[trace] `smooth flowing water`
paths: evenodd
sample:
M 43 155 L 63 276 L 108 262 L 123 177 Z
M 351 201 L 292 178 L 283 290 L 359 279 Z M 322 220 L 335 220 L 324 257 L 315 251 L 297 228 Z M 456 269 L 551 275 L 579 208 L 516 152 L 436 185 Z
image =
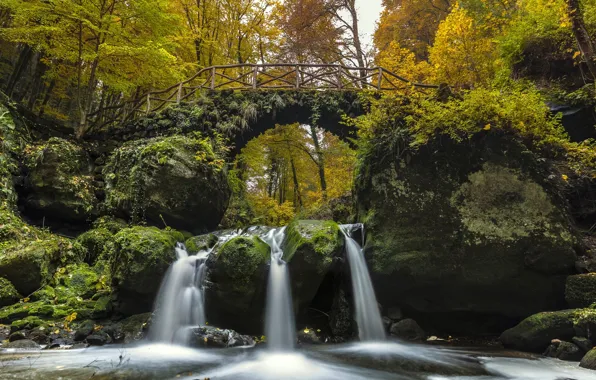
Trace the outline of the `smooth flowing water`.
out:
M 155 319 L 150 330 L 150 339 L 157 342 L 186 344 L 188 327 L 205 325 L 204 297 L 202 284 L 205 276 L 205 263 L 210 251 L 202 251 L 194 256 L 190 256 L 182 244 L 178 244 L 176 251 L 177 260 L 170 267 L 163 281 L 156 300 L 155 313 Z
M 386 336 L 385 331 L 371 279 L 368 270 L 361 246 L 351 237 L 351 233 L 354 227 L 363 227 L 352 225 L 342 225 L 341 229 L 345 236 L 346 246 L 346 252 L 350 267 L 354 300 L 356 321 L 359 329 L 359 337 L 361 341 L 380 341 L 385 340 Z
M 285 228 L 275 229 L 268 232 L 263 238 L 266 243 L 271 247 L 271 261 L 267 292 L 266 321 L 266 333 L 268 348 L 273 351 L 291 351 L 295 343 L 295 325 L 289 276 L 287 265 L 283 258 L 283 251 L 281 247 L 285 236 Z

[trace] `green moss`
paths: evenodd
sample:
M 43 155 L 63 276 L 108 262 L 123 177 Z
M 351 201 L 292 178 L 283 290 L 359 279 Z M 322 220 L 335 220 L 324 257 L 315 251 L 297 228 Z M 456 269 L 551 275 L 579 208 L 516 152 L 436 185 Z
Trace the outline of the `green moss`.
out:
M 568 304 L 572 307 L 588 307 L 596 302 L 596 273 L 590 273 L 570 276 L 566 280 L 565 298 Z
M 106 228 L 101 227 L 86 232 L 77 237 L 76 241 L 86 248 L 87 254 L 84 261 L 92 265 L 99 257 L 107 257 L 114 251 L 114 234 Z
M 205 235 L 196 236 L 188 238 L 185 242 L 185 245 L 188 251 L 189 252 L 194 254 L 199 252 L 208 250 L 214 246 L 218 241 L 218 237 L 212 234 Z
M 286 234 L 286 238 L 284 242 L 284 260 L 290 263 L 298 252 L 304 261 L 309 264 L 316 267 L 319 273 L 324 273 L 332 262 L 334 256 L 338 254 L 343 246 L 343 240 L 341 232 L 338 225 L 334 222 L 330 221 L 318 221 L 310 220 L 306 221 L 294 221 L 287 227 Z
M 8 280 L 4 278 L 0 277 L 0 307 L 10 305 L 18 301 L 22 297 L 15 288 L 13 284 Z
M 243 236 L 234 238 L 225 243 L 217 252 L 217 268 L 218 274 L 224 276 L 227 280 L 228 284 L 236 291 L 242 291 L 253 284 L 255 277 L 259 275 L 261 270 L 270 260 L 270 247 L 262 240 L 258 237 L 245 237 Z
M 37 327 L 44 326 L 48 323 L 47 322 L 37 317 L 31 316 L 24 318 L 24 319 L 12 322 L 11 327 L 11 331 L 17 331 L 25 329 L 29 330 Z

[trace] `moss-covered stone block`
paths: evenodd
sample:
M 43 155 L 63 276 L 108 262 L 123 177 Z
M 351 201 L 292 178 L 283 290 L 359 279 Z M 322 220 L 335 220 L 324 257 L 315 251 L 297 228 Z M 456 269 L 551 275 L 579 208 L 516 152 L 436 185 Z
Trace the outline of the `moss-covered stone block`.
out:
M 567 278 L 565 292 L 565 298 L 570 307 L 578 308 L 579 307 L 588 307 L 596 302 L 596 273 L 591 273 L 587 274 L 583 274 L 570 276 Z
M 24 163 L 28 174 L 25 183 L 25 188 L 28 194 L 24 202 L 27 212 L 39 216 L 45 216 L 46 223 L 59 223 L 64 221 L 77 222 L 85 222 L 97 212 L 98 200 L 95 195 L 91 163 L 88 155 L 84 149 L 71 141 L 54 137 L 45 142 L 33 145 L 28 145 L 25 150 Z
M 231 193 L 222 159 L 223 152 L 208 139 L 197 136 L 173 136 L 132 142 L 125 144 L 110 157 L 104 170 L 104 176 L 106 180 L 106 206 L 115 214 L 136 223 L 145 222 L 154 226 L 171 226 L 178 229 L 199 233 L 216 228 L 222 218 L 227 207 Z
M 13 284 L 8 280 L 4 278 L 0 277 L 0 307 L 8 306 L 15 303 L 19 301 L 22 297 L 15 288 Z
M 153 227 L 134 227 L 121 230 L 115 236 L 115 247 L 114 254 L 109 257 L 113 285 L 119 296 L 120 304 L 120 311 L 129 315 L 150 311 L 159 287 L 160 283 L 168 268 L 176 258 L 174 249 L 179 237 L 177 232 L 163 230 Z
M 293 300 L 298 312 L 302 312 L 312 301 L 325 277 L 332 265 L 334 257 L 342 255 L 344 244 L 344 239 L 339 227 L 334 221 L 299 220 L 291 223 L 286 229 L 286 235 L 282 245 L 284 254 L 283 258 L 288 263 L 293 293 Z

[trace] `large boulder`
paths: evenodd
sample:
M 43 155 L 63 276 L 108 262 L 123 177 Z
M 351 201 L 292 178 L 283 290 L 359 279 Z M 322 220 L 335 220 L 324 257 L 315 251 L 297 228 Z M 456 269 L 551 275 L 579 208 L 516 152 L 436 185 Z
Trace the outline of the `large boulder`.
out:
M 208 326 L 202 326 L 198 327 L 191 328 L 188 345 L 197 348 L 225 348 L 234 347 L 251 346 L 255 344 L 253 338 L 249 336 L 239 334 L 235 331 Z
M 596 303 L 596 273 L 591 273 L 587 274 L 584 274 L 569 276 L 566 281 L 565 298 L 570 307 L 578 308 L 579 307 L 588 307 L 594 303 Z
M 205 282 L 205 301 L 208 323 L 212 325 L 229 327 L 242 332 L 258 334 L 262 331 L 268 272 L 270 260 L 270 248 L 262 239 L 257 236 L 244 235 L 231 239 L 222 246 L 215 249 L 207 261 L 208 272 Z
M 220 222 L 227 208 L 231 192 L 226 176 L 223 147 L 208 140 L 196 137 L 175 136 L 137 141 L 125 144 L 110 157 L 103 171 L 106 183 L 106 205 L 114 214 L 137 223 L 144 221 L 153 226 L 162 226 L 167 225 L 177 229 L 199 233 L 214 229 Z
M 112 283 L 118 296 L 118 311 L 125 315 L 132 315 L 147 312 L 152 310 L 153 303 L 159 289 L 161 281 L 169 267 L 176 260 L 175 249 L 176 243 L 183 240 L 182 234 L 174 231 L 160 229 L 153 227 L 136 227 L 123 229 L 114 236 L 115 248 L 109 259 L 112 270 Z
M 88 221 L 90 217 L 96 214 L 98 202 L 95 192 L 91 161 L 84 149 L 70 141 L 58 138 L 50 138 L 48 141 L 40 144 L 27 146 L 25 153 L 24 162 L 27 173 L 24 185 L 24 206 L 27 213 L 37 219 L 44 219 L 45 224 L 55 225 L 65 222 L 79 223 Z
M 21 299 L 21 296 L 10 281 L 0 276 L 0 307 L 8 306 L 17 302 Z
M 576 240 L 571 230 L 563 199 L 555 190 L 563 181 L 560 175 L 550 175 L 553 171 L 514 137 L 497 132 L 486 132 L 459 142 L 446 137 L 436 137 L 414 151 L 407 151 L 399 155 L 388 155 L 389 148 L 381 142 L 363 159 L 356 186 L 360 214 L 367 227 L 367 240 L 365 248 L 379 300 L 386 307 L 398 306 L 420 319 L 429 321 L 438 328 L 470 333 L 471 326 L 462 322 L 464 316 L 484 315 L 484 320 L 494 320 L 494 326 L 483 326 L 484 332 L 519 320 L 539 311 L 561 309 L 564 305 L 565 278 L 573 272 L 576 255 L 573 247 Z M 450 313 L 458 318 L 447 318 Z
M 596 370 L 596 348 L 595 348 L 591 350 L 581 359 L 580 366 L 581 367 L 589 369 Z
M 288 264 L 292 288 L 293 301 L 297 312 L 301 315 L 312 301 L 333 264 L 334 258 L 342 253 L 344 244 L 343 236 L 337 223 L 330 221 L 301 220 L 292 222 L 286 229 L 286 235 L 282 245 L 284 254 L 283 258 Z

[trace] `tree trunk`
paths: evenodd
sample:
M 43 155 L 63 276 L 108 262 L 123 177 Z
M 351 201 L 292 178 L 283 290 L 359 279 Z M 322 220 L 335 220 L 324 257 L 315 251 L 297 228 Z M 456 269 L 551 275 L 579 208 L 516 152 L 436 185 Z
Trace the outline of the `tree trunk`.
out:
M 580 50 L 593 79 L 596 79 L 596 59 L 594 45 L 586 29 L 583 14 L 580 5 L 579 0 L 566 0 L 568 17 L 570 18 L 572 25 L 572 30 L 578 44 Z
M 23 49 L 22 49 L 18 59 L 11 75 L 8 81 L 6 88 L 6 92 L 7 96 L 12 97 L 15 87 L 22 75 L 29 62 L 33 51 L 30 46 L 24 45 Z
M 327 186 L 325 172 L 324 159 L 324 155 L 320 146 L 320 142 L 317 134 L 316 127 L 310 126 L 310 132 L 314 147 L 315 147 L 315 151 L 317 158 L 317 164 L 323 200 L 327 200 Z
M 346 5 L 352 19 L 352 26 L 354 46 L 356 53 L 356 58 L 358 65 L 362 68 L 366 66 L 364 55 L 361 42 L 359 35 L 358 17 L 355 2 L 355 0 L 347 0 Z M 366 76 L 366 71 L 362 70 L 361 69 L 360 74 L 361 79 L 364 81 Z
M 95 58 L 91 66 L 91 70 L 89 78 L 87 85 L 86 93 L 84 97 L 82 109 L 81 110 L 79 127 L 76 133 L 76 138 L 81 139 L 87 132 L 89 128 L 87 120 L 87 116 L 90 112 L 94 100 L 95 90 L 97 85 L 96 78 L 96 74 L 99 61 L 98 58 Z
M 293 156 L 290 152 L 290 161 L 292 173 L 294 189 L 294 200 L 295 208 L 298 210 L 302 209 L 303 204 L 301 195 L 299 182 L 294 160 Z M 288 151 L 291 152 L 290 147 L 288 142 Z

